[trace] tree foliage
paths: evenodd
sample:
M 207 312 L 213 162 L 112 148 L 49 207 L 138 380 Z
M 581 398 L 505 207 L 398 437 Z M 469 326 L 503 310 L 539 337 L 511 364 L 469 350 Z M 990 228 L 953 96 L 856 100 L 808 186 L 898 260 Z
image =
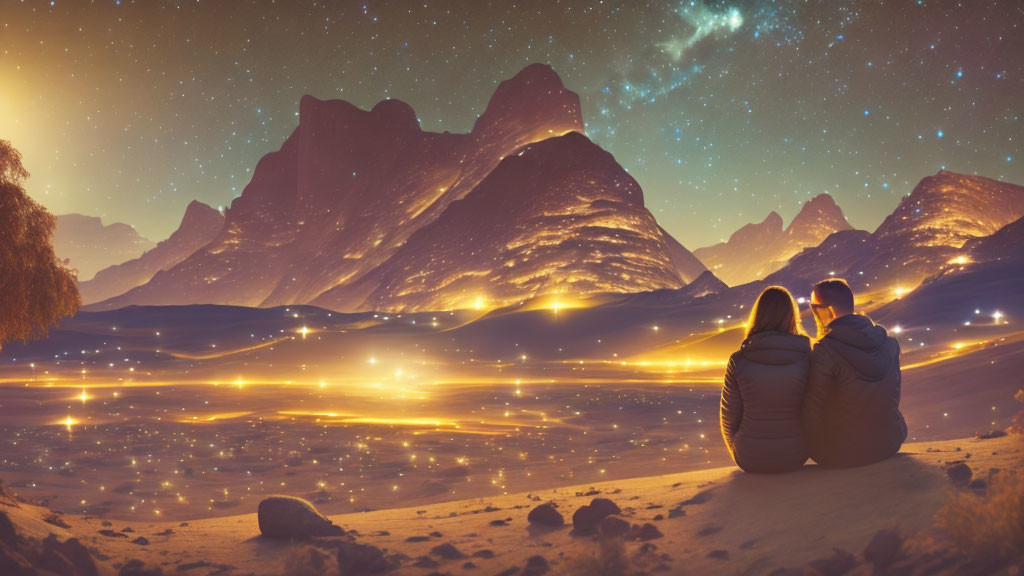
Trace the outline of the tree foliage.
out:
M 0 140 L 0 347 L 6 342 L 44 337 L 50 328 L 62 318 L 74 314 L 81 303 L 73 272 L 57 259 L 52 246 L 52 240 L 56 226 L 56 218 L 43 207 L 28 196 L 21 184 L 28 174 L 21 162 L 21 155 L 9 142 Z

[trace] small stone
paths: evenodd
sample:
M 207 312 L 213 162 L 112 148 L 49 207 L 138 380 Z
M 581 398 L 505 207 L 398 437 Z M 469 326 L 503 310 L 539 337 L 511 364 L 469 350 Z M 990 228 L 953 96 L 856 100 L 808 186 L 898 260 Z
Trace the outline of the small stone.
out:
M 423 568 L 436 568 L 440 565 L 438 562 L 426 556 L 421 556 L 411 565 Z
M 140 536 L 131 541 L 131 543 L 143 546 L 149 545 L 149 540 L 142 536 Z
M 471 557 L 486 559 L 490 559 L 495 557 L 495 553 L 491 550 L 487 549 L 484 549 L 473 552 Z
M 422 542 L 429 541 L 431 538 L 428 536 L 413 536 L 406 538 L 405 542 L 410 543 Z
M 703 528 L 697 532 L 697 536 L 709 536 L 719 532 L 723 529 L 721 526 L 710 525 Z
M 993 430 L 991 432 L 979 435 L 979 439 L 983 440 L 1000 438 L 1007 436 L 1007 432 L 1000 430 Z
M 343 535 L 344 530 L 319 513 L 308 501 L 288 496 L 271 496 L 261 501 L 258 507 L 258 525 L 263 536 L 271 538 L 288 539 L 305 539 L 313 537 L 321 537 Z
M 904 541 L 901 535 L 896 531 L 883 529 L 878 531 L 871 540 L 864 552 L 864 558 L 870 563 L 874 565 L 877 571 L 881 571 L 893 563 L 898 556 L 902 547 Z
M 498 519 L 490 522 L 491 527 L 492 526 L 507 526 L 508 524 L 508 520 L 504 519 Z
M 543 556 L 535 555 L 527 559 L 526 565 L 520 573 L 520 576 L 539 576 L 550 571 L 550 567 L 548 561 Z
M 118 573 L 118 576 L 163 576 L 163 570 L 158 566 L 146 566 L 143 561 L 136 559 L 129 559 L 122 567 Z
M 707 502 L 711 499 L 711 494 L 710 490 L 706 490 L 697 494 L 693 497 L 683 502 L 682 502 L 677 506 L 682 507 L 692 505 L 696 505 L 703 504 Z
M 973 474 L 971 468 L 962 460 L 946 462 L 943 467 L 954 486 L 961 487 L 967 486 L 970 482 Z
M 722 549 L 716 549 L 708 553 L 707 557 L 723 560 L 729 560 L 729 551 Z
M 677 507 L 670 510 L 668 516 L 670 519 L 673 518 L 682 517 L 686 516 L 686 510 L 681 507 Z
M 126 534 L 109 529 L 99 530 L 98 533 L 105 536 L 115 538 L 129 538 Z
M 564 517 L 550 504 L 541 504 L 533 509 L 528 515 L 528 523 L 533 524 L 551 527 L 562 527 L 565 523 Z
M 435 555 L 447 560 L 466 558 L 466 555 L 461 552 L 451 543 L 445 543 L 431 548 L 431 554 Z
M 466 561 L 462 566 L 463 569 L 466 570 L 476 569 L 478 567 L 471 561 Z

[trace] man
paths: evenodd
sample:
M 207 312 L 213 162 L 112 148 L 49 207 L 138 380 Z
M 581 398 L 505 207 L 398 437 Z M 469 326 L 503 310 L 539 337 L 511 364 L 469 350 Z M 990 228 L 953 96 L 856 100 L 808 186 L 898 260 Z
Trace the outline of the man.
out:
M 897 339 L 888 336 L 884 328 L 873 323 L 868 317 L 854 313 L 854 296 L 848 284 L 841 279 L 830 279 L 815 284 L 811 297 L 811 307 L 816 322 L 819 341 L 813 346 L 808 386 L 803 405 L 803 420 L 812 459 L 820 465 L 832 467 L 848 467 L 865 465 L 883 460 L 897 453 L 907 436 L 907 427 L 899 409 L 901 378 L 899 360 L 900 348 Z

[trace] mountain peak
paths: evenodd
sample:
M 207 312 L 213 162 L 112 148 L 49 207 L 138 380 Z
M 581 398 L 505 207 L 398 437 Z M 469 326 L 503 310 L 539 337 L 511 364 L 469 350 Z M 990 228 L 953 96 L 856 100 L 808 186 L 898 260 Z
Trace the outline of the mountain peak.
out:
M 511 121 L 512 128 L 518 122 L 530 127 L 547 130 L 551 135 L 559 135 L 571 131 L 584 132 L 579 95 L 565 88 L 557 73 L 547 64 L 534 63 L 527 66 L 513 77 L 501 82 L 489 102 L 485 111 L 477 120 L 473 129 L 474 134 L 490 131 L 497 127 L 507 130 Z
M 760 224 L 761 226 L 767 225 L 773 228 L 777 228 L 781 230 L 783 227 L 783 219 L 776 211 L 772 210 L 769 214 Z
M 814 237 L 818 243 L 826 238 L 832 232 L 852 229 L 842 210 L 828 193 L 821 193 L 805 203 L 797 215 L 786 230 L 788 234 L 808 234 Z M 826 228 L 829 233 L 822 234 L 816 230 Z M 806 246 L 818 245 L 815 242 Z

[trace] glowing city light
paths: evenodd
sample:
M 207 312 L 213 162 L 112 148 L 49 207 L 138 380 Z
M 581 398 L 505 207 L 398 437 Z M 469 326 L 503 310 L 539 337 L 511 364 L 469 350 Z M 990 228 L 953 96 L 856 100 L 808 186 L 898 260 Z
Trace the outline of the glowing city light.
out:
M 892 332 L 896 334 L 900 334 L 903 330 L 900 325 L 897 325 L 892 328 Z

